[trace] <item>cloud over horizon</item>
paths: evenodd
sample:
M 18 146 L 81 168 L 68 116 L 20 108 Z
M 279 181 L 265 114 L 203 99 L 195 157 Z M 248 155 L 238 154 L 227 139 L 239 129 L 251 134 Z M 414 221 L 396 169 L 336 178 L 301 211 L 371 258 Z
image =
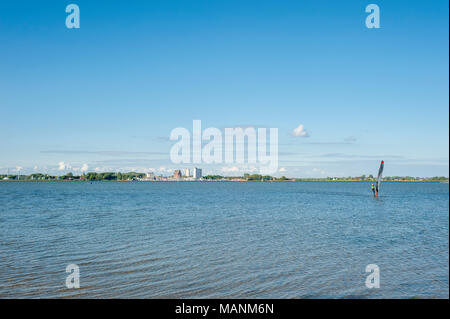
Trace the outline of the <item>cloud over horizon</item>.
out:
M 70 164 L 66 163 L 63 161 L 62 161 L 58 163 L 58 170 L 63 171 L 63 170 L 67 170 L 72 168 Z
M 299 126 L 293 129 L 292 134 L 295 137 L 309 137 L 309 134 L 306 130 L 303 124 L 300 124 Z

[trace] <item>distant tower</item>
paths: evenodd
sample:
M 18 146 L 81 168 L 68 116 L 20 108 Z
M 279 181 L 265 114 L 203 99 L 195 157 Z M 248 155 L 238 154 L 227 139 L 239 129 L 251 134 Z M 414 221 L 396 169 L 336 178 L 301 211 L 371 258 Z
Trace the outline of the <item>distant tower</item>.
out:
M 193 171 L 193 178 L 196 179 L 200 179 L 202 176 L 202 170 L 199 168 L 194 168 Z
M 174 173 L 173 177 L 177 179 L 179 179 L 183 176 L 182 175 L 180 170 L 175 170 Z
M 188 168 L 186 168 L 184 172 L 184 176 L 187 177 L 191 176 L 190 175 L 190 172 Z

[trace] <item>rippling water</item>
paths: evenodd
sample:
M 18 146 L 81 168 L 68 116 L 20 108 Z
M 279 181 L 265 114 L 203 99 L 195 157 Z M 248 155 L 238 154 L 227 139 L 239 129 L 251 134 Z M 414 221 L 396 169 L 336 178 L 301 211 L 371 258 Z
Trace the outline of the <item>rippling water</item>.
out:
M 440 183 L 383 183 L 381 199 L 371 197 L 370 184 L 353 182 L 93 182 L 0 182 L 0 298 L 18 297 L 163 298 L 393 298 L 449 298 L 449 185 Z M 365 267 L 369 264 L 377 264 L 380 269 L 381 285 L 380 289 L 367 289 Z M 66 289 L 66 265 L 73 263 L 80 267 L 80 289 Z

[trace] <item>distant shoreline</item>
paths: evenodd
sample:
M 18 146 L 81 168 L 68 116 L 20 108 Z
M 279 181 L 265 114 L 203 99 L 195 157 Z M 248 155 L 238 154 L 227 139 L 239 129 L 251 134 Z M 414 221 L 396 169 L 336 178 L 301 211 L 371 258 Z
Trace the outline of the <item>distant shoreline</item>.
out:
M 0 175 L 0 181 L 13 181 L 17 180 L 26 181 L 86 181 L 90 182 L 97 181 L 140 181 L 144 182 L 167 181 L 185 182 L 192 181 L 250 181 L 260 182 L 275 181 L 310 181 L 333 182 L 368 182 L 375 183 L 377 179 L 372 175 L 350 176 L 346 177 L 302 178 L 288 178 L 284 176 L 278 177 L 274 177 L 269 175 L 251 174 L 244 174 L 241 176 L 233 176 L 211 175 L 201 176 L 197 178 L 190 176 L 183 176 L 176 174 L 169 176 L 156 175 L 152 173 L 129 172 L 125 173 L 119 172 L 106 172 L 100 173 L 90 172 L 80 175 L 74 175 L 69 172 L 64 175 L 58 176 L 39 173 L 35 173 L 27 175 L 15 175 L 11 174 L 7 175 Z M 402 176 L 384 176 L 382 182 L 448 182 L 449 178 L 445 176 L 424 177 Z
M 51 179 L 43 180 L 21 179 L 11 179 L 7 180 L 0 180 L 0 182 L 83 182 L 87 183 L 98 182 L 351 182 L 370 183 L 374 183 L 377 181 L 365 180 L 337 180 L 315 179 L 300 179 L 278 180 L 246 180 L 234 179 L 212 180 L 205 179 L 197 180 L 182 180 L 184 179 L 176 180 L 111 180 L 81 180 L 79 179 L 69 180 Z M 420 182 L 449 183 L 449 181 L 443 180 L 437 180 L 425 179 L 423 180 L 383 180 L 383 182 L 393 182 L 397 183 L 406 182 Z

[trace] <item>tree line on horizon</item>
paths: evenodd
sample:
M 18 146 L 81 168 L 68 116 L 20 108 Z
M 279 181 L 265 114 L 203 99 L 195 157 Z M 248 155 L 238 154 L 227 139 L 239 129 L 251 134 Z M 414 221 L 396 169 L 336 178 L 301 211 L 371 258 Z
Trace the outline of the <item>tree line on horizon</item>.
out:
M 146 176 L 146 173 L 130 172 L 126 173 L 118 172 L 119 173 L 111 172 L 101 172 L 103 173 L 91 172 L 80 175 L 74 175 L 70 172 L 64 175 L 58 176 L 46 174 L 39 173 L 35 173 L 28 175 L 20 175 L 20 179 L 18 175 L 0 175 L 0 178 L 3 179 L 7 177 L 11 180 L 21 179 L 22 180 L 84 180 L 89 181 L 112 180 L 132 180 L 138 178 L 142 178 Z
M 134 180 L 146 177 L 146 173 L 132 172 L 123 173 L 121 172 L 103 172 L 99 173 L 95 172 L 90 172 L 80 175 L 75 175 L 70 172 L 60 176 L 39 173 L 35 173 L 27 175 L 0 175 L 0 180 L 10 179 L 11 180 L 74 180 L 97 181 L 119 181 Z M 230 180 L 241 179 L 249 181 L 375 181 L 374 175 L 363 175 L 355 177 L 336 177 L 314 178 L 289 178 L 285 176 L 275 177 L 269 175 L 251 174 L 247 173 L 241 176 L 233 176 L 211 175 L 204 176 L 203 179 L 208 180 Z M 444 176 L 426 177 L 398 176 L 388 176 L 383 177 L 383 181 L 431 181 L 448 182 L 449 178 Z

